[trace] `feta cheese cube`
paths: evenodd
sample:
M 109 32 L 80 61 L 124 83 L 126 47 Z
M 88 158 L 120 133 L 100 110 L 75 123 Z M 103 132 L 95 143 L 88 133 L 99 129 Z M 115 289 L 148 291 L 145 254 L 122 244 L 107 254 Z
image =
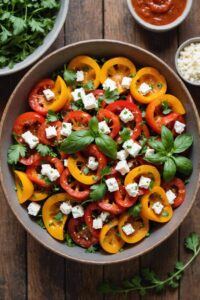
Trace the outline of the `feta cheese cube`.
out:
M 129 222 L 127 225 L 126 223 L 126 225 L 122 227 L 123 232 L 127 235 L 129 236 L 130 235 L 134 233 L 135 231 L 135 230 Z
M 157 213 L 158 215 L 161 214 L 162 211 L 164 207 L 162 204 L 163 203 L 161 203 L 159 201 L 155 202 L 152 206 L 152 208 L 156 215 Z
M 131 84 L 132 78 L 130 77 L 123 77 L 121 84 L 122 87 L 126 89 L 129 89 Z
M 64 162 L 64 167 L 67 167 L 68 165 L 68 160 L 66 159 L 64 159 L 63 164 Z
M 48 174 L 47 176 L 51 182 L 53 182 L 57 180 L 60 176 L 60 175 L 57 169 L 51 168 L 51 169 Z
M 102 85 L 104 90 L 108 90 L 109 89 L 111 91 L 116 90 L 114 89 L 118 89 L 117 88 L 116 82 L 109 78 L 108 78 L 104 81 L 103 85 Z
M 138 195 L 139 191 L 139 187 L 137 183 L 131 183 L 126 186 L 125 187 L 126 192 L 127 190 L 128 195 L 132 197 L 136 197 Z
M 51 166 L 50 164 L 42 164 L 41 167 L 41 174 L 45 176 L 47 176 L 47 175 L 50 171 L 52 167 Z
M 80 71 L 77 71 L 76 74 L 76 81 L 78 82 L 82 82 L 84 79 L 84 73 L 81 69 Z
M 129 161 L 128 164 L 129 168 L 131 168 L 134 164 L 134 162 L 133 161 Z
M 87 110 L 93 109 L 97 108 L 98 104 L 96 99 L 94 95 L 92 94 L 94 93 L 91 93 L 87 94 L 87 95 L 83 97 L 82 102 L 83 100 L 84 108 Z
M 96 158 L 92 156 L 91 155 L 88 159 L 88 162 L 87 167 L 92 170 L 96 170 L 97 169 L 99 164 L 97 160 L 96 162 Z
M 176 195 L 172 190 L 168 190 L 166 193 L 166 194 L 169 204 L 172 204 L 170 205 L 174 204 L 174 200 L 175 200 L 177 196 Z
M 42 205 L 37 204 L 39 203 L 31 202 L 28 206 L 27 208 L 28 212 L 28 214 L 33 216 L 37 216 L 40 210 L 41 206 Z
M 122 151 L 118 151 L 117 154 L 117 159 L 120 160 L 126 160 L 126 159 L 129 155 L 129 153 L 125 150 L 120 150 Z
M 100 133 L 109 134 L 111 131 L 109 127 L 106 122 L 107 121 L 101 121 L 100 123 L 99 121 L 98 128 L 98 129 Z
M 151 181 L 151 179 L 147 177 L 143 176 L 141 176 L 139 182 L 139 187 L 146 189 L 148 189 L 150 185 Z
M 100 216 L 99 216 L 102 220 L 104 223 L 106 220 L 110 215 L 110 213 L 106 212 L 101 212 Z
M 85 92 L 83 88 L 79 88 L 77 89 L 76 89 L 72 92 L 71 93 L 72 96 L 74 101 L 77 101 L 84 98 L 85 96 Z
M 46 128 L 45 129 L 47 139 L 50 139 L 56 137 L 57 135 L 56 127 L 54 126 L 50 126 Z
M 68 137 L 71 133 L 72 131 L 72 123 L 64 122 L 62 123 L 61 132 L 60 130 L 61 135 Z
M 138 89 L 138 92 L 142 94 L 144 96 L 148 94 L 152 89 L 152 87 L 148 84 L 144 82 L 143 82 Z
M 124 108 L 121 112 L 119 116 L 121 120 L 125 123 L 126 123 L 133 120 L 134 118 L 134 116 L 130 110 L 126 108 Z
M 46 100 L 49 101 L 53 100 L 55 97 L 55 96 L 54 92 L 50 89 L 45 89 L 44 91 L 43 89 L 43 93 L 44 95 Z
M 113 177 L 111 178 L 110 178 L 106 180 L 105 181 L 106 184 L 109 192 L 114 192 L 118 190 L 119 190 L 119 188 L 117 180 Z
M 181 134 L 183 132 L 184 132 L 186 125 L 184 123 L 177 121 L 176 121 L 174 125 L 174 129 L 176 133 Z
M 69 215 L 70 214 L 72 210 L 72 206 L 69 201 L 67 202 L 63 202 L 60 206 L 60 211 L 65 215 Z
M 117 164 L 115 168 L 117 171 L 121 173 L 121 175 L 124 175 L 130 171 L 129 167 L 126 160 L 121 160 L 123 161 L 119 161 Z
M 123 142 L 123 147 L 131 156 L 136 157 L 142 148 L 141 145 L 140 145 L 132 140 L 130 139 L 131 140 L 127 140 L 124 144 Z
M 147 147 L 146 154 L 145 152 L 145 157 L 149 157 L 147 156 L 151 155 L 155 153 L 155 150 L 151 148 Z
M 73 218 L 78 218 L 83 216 L 84 214 L 84 210 L 82 206 L 81 205 L 77 205 L 72 208 L 72 212 Z
M 92 227 L 95 229 L 101 229 L 103 226 L 103 222 L 101 218 L 99 217 L 95 219 L 93 219 L 93 223 Z
M 30 149 L 34 149 L 39 143 L 39 139 L 35 136 L 29 131 L 26 131 L 26 132 L 22 134 L 22 138 L 24 139 L 25 143 L 27 143 L 30 148 Z

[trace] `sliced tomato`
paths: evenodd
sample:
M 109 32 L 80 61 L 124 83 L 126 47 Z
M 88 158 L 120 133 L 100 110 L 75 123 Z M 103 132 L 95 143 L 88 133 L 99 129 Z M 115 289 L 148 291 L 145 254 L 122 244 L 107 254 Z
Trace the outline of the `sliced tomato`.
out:
M 184 182 L 179 178 L 176 178 L 176 176 L 173 180 L 168 183 L 164 183 L 163 186 L 164 190 L 166 191 L 171 190 L 176 194 L 176 198 L 174 202 L 174 204 L 172 204 L 172 207 L 175 208 L 179 206 L 184 202 L 185 198 L 186 190 Z
M 20 163 L 24 165 L 28 166 L 32 165 L 36 163 L 40 160 L 40 154 L 36 152 L 31 151 L 27 153 L 25 157 L 21 157 L 19 160 Z
M 59 140 L 61 140 L 61 131 L 62 123 L 59 121 L 55 121 L 50 123 L 44 122 L 40 127 L 38 131 L 38 137 L 39 139 L 42 143 L 53 147 L 54 146 L 56 145 Z M 47 139 L 46 134 L 46 129 L 51 126 L 53 126 L 55 127 L 57 132 L 57 136 L 53 138 L 49 139 Z
M 128 102 L 130 101 L 119 100 L 110 104 L 105 108 L 108 110 L 109 110 L 117 115 L 119 115 L 121 111 L 125 108 L 129 109 L 133 114 L 134 116 L 134 120 L 126 124 L 127 128 L 129 128 L 131 131 L 131 138 L 134 140 L 136 140 L 140 135 L 142 128 L 142 115 L 140 109 L 133 103 Z
M 88 227 L 85 223 L 84 217 L 80 217 L 82 218 L 70 219 L 68 225 L 68 230 L 69 234 L 75 243 L 84 248 L 88 248 L 98 243 L 98 238 L 94 237 Z
M 94 236 L 97 238 L 98 238 L 101 230 L 99 229 L 94 229 L 93 226 L 93 222 L 94 218 L 93 214 L 95 213 L 99 213 L 99 215 L 102 211 L 98 205 L 97 203 L 92 203 L 88 205 L 85 211 L 85 215 L 84 216 L 85 222 L 87 225 L 89 229 L 93 235 Z
M 98 203 L 98 206 L 103 210 L 115 215 L 119 214 L 123 212 L 125 208 L 120 206 L 120 205 L 115 202 L 114 195 L 111 193 L 107 193 L 105 197 Z
M 82 184 L 76 180 L 72 179 L 73 178 L 68 169 L 67 167 L 63 172 L 60 178 L 60 184 L 61 186 L 67 193 L 69 195 L 74 199 L 79 202 L 83 201 L 84 200 L 89 197 L 90 190 L 88 187 L 83 184 Z
M 112 112 L 106 109 L 100 109 L 98 112 L 98 113 L 97 117 L 99 121 L 103 121 L 106 120 L 111 130 L 110 137 L 115 138 L 119 132 L 120 130 L 120 122 L 119 117 Z
M 124 186 L 122 185 L 120 185 L 119 188 L 119 190 L 115 192 L 114 196 L 115 198 L 115 202 L 120 206 L 126 208 L 133 206 L 136 201 L 137 201 L 138 197 L 139 196 L 133 197 L 129 196 L 126 191 Z
M 88 129 L 88 125 L 91 118 L 91 115 L 85 112 L 76 110 L 78 111 L 72 111 L 68 113 L 67 114 L 64 119 L 64 122 L 68 122 L 72 123 L 72 129 L 77 131 L 83 129 Z
M 61 161 L 57 158 L 49 156 L 45 156 L 47 157 L 40 157 L 40 159 L 33 165 L 27 167 L 26 172 L 27 175 L 31 181 L 41 187 L 47 188 L 51 186 L 51 183 L 47 183 L 42 177 L 41 179 L 40 169 L 42 164 L 48 163 L 58 170 L 59 174 L 61 175 L 64 169 L 64 167 Z M 57 183 L 59 182 L 59 178 L 58 180 L 53 183 Z

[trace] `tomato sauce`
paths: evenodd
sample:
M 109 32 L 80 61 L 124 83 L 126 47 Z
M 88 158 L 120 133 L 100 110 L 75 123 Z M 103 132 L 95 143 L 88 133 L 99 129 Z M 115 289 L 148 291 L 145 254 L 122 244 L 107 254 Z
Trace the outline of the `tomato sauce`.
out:
M 181 16 L 185 8 L 187 0 L 132 0 L 132 4 L 137 14 L 145 21 L 151 24 L 159 26 L 160 25 L 165 25 L 171 23 Z

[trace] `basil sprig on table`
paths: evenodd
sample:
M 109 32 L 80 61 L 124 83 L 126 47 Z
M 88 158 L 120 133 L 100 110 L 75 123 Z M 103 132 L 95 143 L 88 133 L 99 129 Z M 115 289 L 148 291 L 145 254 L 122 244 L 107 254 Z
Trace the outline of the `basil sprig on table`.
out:
M 94 117 L 90 120 L 89 124 L 89 128 L 88 130 L 84 130 L 76 131 L 72 132 L 69 137 L 66 138 L 61 145 L 60 149 L 64 152 L 70 154 L 74 153 L 83 149 L 92 143 L 95 142 L 99 149 L 107 156 L 113 159 L 116 159 L 117 149 L 117 145 L 115 141 L 109 136 L 98 131 L 98 121 L 96 117 Z
M 151 137 L 148 141 L 149 146 L 155 149 L 156 153 L 149 155 L 144 159 L 147 161 L 156 164 L 164 164 L 163 177 L 165 181 L 170 181 L 175 175 L 177 171 L 182 174 L 188 176 L 192 173 L 193 166 L 191 160 L 184 156 L 180 156 L 179 154 L 187 150 L 193 143 L 193 139 L 191 135 L 187 134 L 182 134 L 178 136 L 174 139 L 172 132 L 166 127 L 162 125 L 161 136 L 161 141 L 156 140 Z

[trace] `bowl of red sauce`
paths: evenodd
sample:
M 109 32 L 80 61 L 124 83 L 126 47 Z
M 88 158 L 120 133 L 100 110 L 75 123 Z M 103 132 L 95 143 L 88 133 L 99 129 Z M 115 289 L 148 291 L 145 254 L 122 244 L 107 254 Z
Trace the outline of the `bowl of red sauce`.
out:
M 128 7 L 133 17 L 140 25 L 149 30 L 154 31 L 162 32 L 170 30 L 176 27 L 182 23 L 188 15 L 190 11 L 192 6 L 193 0 L 127 0 Z

